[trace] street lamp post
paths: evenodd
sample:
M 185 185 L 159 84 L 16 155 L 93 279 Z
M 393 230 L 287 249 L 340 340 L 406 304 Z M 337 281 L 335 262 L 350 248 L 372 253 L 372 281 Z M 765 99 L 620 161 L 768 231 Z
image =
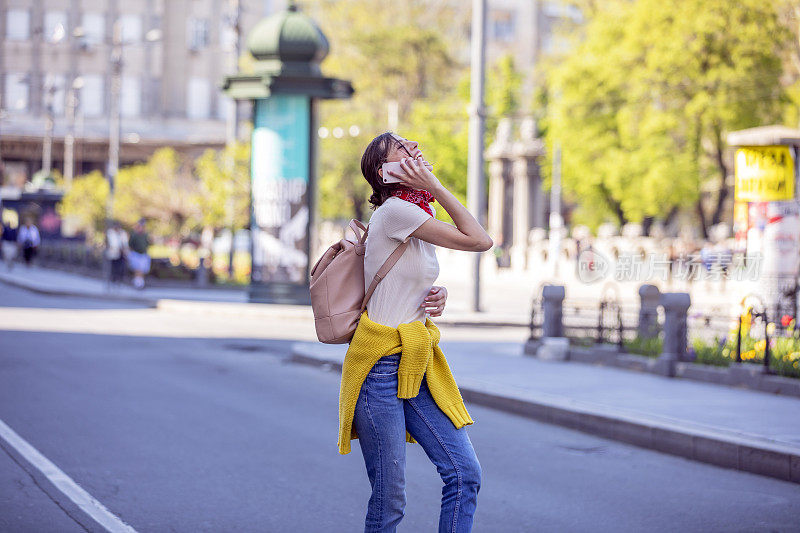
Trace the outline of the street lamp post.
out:
M 49 177 L 52 171 L 52 147 L 54 124 L 54 111 L 53 106 L 55 93 L 57 89 L 55 78 L 50 78 L 45 84 L 43 88 L 45 109 L 46 113 L 45 118 L 45 134 L 43 139 L 42 162 L 42 172 L 45 178 Z M 63 25 L 58 24 L 49 38 L 53 44 L 59 43 L 65 36 L 65 31 Z
M 109 185 L 109 195 L 107 207 L 107 213 L 110 217 L 112 207 L 116 180 L 119 169 L 121 128 L 121 102 L 120 104 L 123 64 L 123 48 L 125 44 L 122 37 L 122 23 L 119 19 L 114 22 L 112 32 L 111 74 L 109 126 L 109 148 L 107 173 Z M 161 32 L 157 29 L 151 29 L 145 36 L 145 41 L 154 42 L 161 39 Z
M 109 146 L 107 175 L 109 184 L 109 194 L 107 212 L 110 217 L 116 180 L 119 168 L 119 159 L 121 127 L 121 114 L 120 103 L 122 60 L 122 26 L 120 20 L 116 20 L 113 25 L 112 34 L 111 70 L 109 128 Z
M 485 58 L 485 24 L 487 4 L 486 0 L 473 0 L 471 56 L 471 97 L 469 125 L 468 190 L 468 208 L 480 224 L 485 225 L 485 208 L 484 141 L 485 117 L 484 94 Z M 475 253 L 473 270 L 474 284 L 474 291 L 472 297 L 472 310 L 476 312 L 480 311 L 480 268 L 482 253 Z
M 237 100 L 233 100 L 228 110 L 226 144 L 226 163 L 230 176 L 228 184 L 228 196 L 226 204 L 226 220 L 230 229 L 231 238 L 228 259 L 228 278 L 234 278 L 234 242 L 235 230 L 233 196 L 235 173 L 235 144 L 238 139 L 239 107 Z M 229 0 L 228 24 L 233 33 L 233 40 L 230 53 L 230 75 L 235 74 L 238 69 L 238 59 L 241 52 L 241 7 L 240 0 Z
M 551 272 L 549 273 L 555 278 L 559 277 L 558 264 L 560 258 L 562 231 L 564 225 L 561 210 L 561 149 L 560 144 L 556 143 L 553 152 L 554 152 L 552 166 L 553 177 L 550 200 L 551 200 L 549 225 L 550 229 L 549 234 L 549 244 L 550 248 L 549 252 Z
M 76 111 L 78 104 L 78 91 L 83 85 L 83 79 L 77 76 L 73 81 L 67 95 L 66 108 L 66 112 L 68 124 L 64 144 L 64 176 L 67 188 L 71 186 L 74 176 L 74 153 L 75 133 Z
M 46 83 L 44 92 L 46 116 L 45 117 L 45 133 L 43 141 L 42 160 L 42 172 L 45 178 L 51 175 L 52 167 L 52 147 L 54 124 L 54 117 L 53 102 L 56 89 L 55 85 L 55 81 L 52 79 Z

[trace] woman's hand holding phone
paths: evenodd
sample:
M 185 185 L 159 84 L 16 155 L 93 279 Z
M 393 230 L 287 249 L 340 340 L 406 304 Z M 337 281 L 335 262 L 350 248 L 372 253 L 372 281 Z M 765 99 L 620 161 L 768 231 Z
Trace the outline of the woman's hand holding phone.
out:
M 424 190 L 433 193 L 441 184 L 437 177 L 428 169 L 427 162 L 423 159 L 404 158 L 400 162 L 400 166 L 405 175 L 398 174 L 390 170 L 389 174 L 401 180 L 406 185 L 412 188 Z

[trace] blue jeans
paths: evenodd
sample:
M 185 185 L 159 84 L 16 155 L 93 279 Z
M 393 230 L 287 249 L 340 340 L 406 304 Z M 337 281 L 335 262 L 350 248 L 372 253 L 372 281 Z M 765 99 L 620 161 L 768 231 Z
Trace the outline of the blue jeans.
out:
M 481 479 L 481 468 L 465 428 L 456 429 L 452 422 L 434 402 L 424 378 L 417 398 L 401 399 L 397 397 L 398 380 L 397 376 L 400 353 L 383 357 L 374 365 L 362 386 L 355 409 L 354 422 L 372 490 L 365 522 L 365 532 L 393 532 L 403 517 L 406 500 L 405 488 L 406 430 L 418 442 L 436 467 L 444 483 L 438 532 L 454 533 L 471 531 Z

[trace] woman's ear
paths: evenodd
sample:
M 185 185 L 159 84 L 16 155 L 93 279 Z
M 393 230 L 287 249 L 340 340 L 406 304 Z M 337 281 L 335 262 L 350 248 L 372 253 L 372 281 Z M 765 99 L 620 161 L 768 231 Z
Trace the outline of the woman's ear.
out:
M 379 177 L 383 178 L 382 173 L 382 167 L 379 167 L 378 171 Z

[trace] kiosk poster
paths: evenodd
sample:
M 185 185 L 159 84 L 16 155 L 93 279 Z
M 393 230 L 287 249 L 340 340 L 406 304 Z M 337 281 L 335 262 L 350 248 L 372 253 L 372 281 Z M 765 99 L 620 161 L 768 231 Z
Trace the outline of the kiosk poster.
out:
M 308 234 L 309 212 L 308 202 L 310 133 L 310 101 L 306 95 L 274 95 L 255 102 L 251 163 L 252 187 L 252 222 L 251 227 L 252 249 L 252 283 L 305 283 L 308 263 Z
M 800 202 L 793 200 L 781 202 L 761 202 L 751 203 L 749 207 L 748 250 L 748 254 L 761 254 L 762 262 L 762 272 L 769 276 L 789 276 L 794 277 L 800 268 Z
M 757 202 L 790 200 L 794 198 L 794 182 L 795 178 L 793 153 L 789 146 L 760 146 L 756 147 L 744 147 L 736 150 L 735 161 L 735 201 Z

